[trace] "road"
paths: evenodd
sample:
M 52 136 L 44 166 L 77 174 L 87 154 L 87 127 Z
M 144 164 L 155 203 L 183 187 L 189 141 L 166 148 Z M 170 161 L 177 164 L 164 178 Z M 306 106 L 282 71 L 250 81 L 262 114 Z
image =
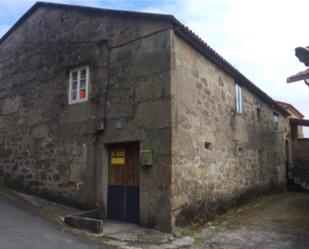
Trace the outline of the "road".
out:
M 62 226 L 48 219 L 23 203 L 17 201 L 2 193 L 0 193 L 0 249 L 72 249 L 110 249 L 115 247 L 106 246 L 101 243 L 84 238 L 64 230 Z

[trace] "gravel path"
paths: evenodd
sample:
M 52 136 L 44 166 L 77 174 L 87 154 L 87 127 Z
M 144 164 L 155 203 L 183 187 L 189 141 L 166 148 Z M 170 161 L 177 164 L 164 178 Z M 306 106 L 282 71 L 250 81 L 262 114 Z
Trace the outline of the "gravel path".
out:
M 198 243 L 195 244 L 194 248 L 216 249 L 309 249 L 309 194 L 291 193 L 270 196 L 260 199 L 218 218 L 210 224 L 195 236 Z

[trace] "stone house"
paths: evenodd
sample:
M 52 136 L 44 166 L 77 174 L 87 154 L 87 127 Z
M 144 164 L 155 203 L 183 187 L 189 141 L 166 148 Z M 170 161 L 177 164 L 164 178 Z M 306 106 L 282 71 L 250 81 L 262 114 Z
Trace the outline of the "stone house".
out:
M 270 97 L 256 86 L 191 31 L 172 16 L 100 9 L 49 3 L 37 3 L 0 39 L 0 173 L 10 186 L 48 198 L 88 208 L 101 207 L 107 219 L 138 223 L 145 226 L 167 231 L 191 223 L 203 222 L 214 214 L 258 193 L 286 188 L 286 142 L 289 138 L 287 112 Z

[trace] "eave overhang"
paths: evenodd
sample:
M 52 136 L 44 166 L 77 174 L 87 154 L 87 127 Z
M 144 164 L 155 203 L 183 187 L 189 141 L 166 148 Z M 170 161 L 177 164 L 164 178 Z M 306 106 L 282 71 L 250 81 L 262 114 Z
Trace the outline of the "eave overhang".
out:
M 291 118 L 290 120 L 290 124 L 294 126 L 309 126 L 309 120 L 307 119 L 295 119 Z

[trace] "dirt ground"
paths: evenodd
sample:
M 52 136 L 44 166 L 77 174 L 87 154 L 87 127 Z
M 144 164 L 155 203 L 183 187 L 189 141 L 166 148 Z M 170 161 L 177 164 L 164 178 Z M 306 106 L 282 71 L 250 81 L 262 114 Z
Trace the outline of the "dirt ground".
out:
M 309 249 L 309 194 L 291 192 L 282 194 L 274 195 L 261 198 L 219 217 L 206 226 L 197 228 L 196 230 L 189 230 L 188 233 L 195 237 L 195 245 L 190 247 L 196 249 L 200 248 L 209 249 L 302 249 Z

